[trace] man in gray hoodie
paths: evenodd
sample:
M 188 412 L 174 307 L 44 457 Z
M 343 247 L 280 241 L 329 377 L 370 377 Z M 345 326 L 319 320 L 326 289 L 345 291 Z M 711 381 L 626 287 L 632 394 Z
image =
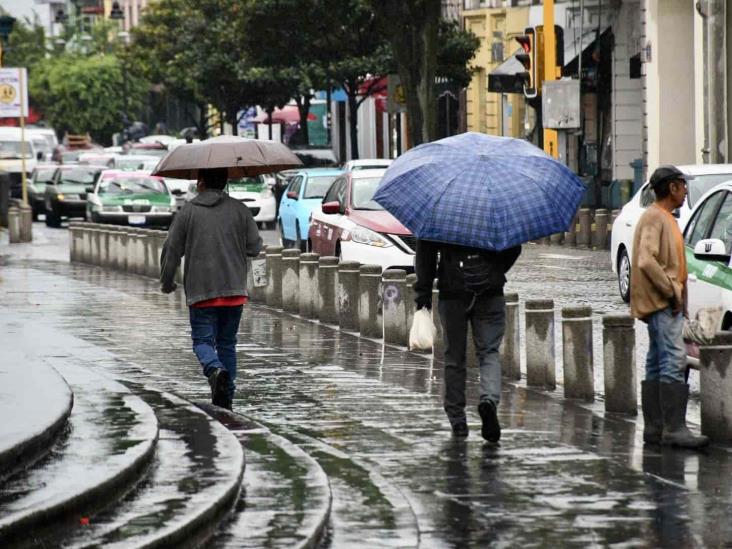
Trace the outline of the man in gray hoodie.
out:
M 236 339 L 243 306 L 247 301 L 247 257 L 256 257 L 262 246 L 262 241 L 252 214 L 246 206 L 223 192 L 227 182 L 227 168 L 199 170 L 198 195 L 178 212 L 170 229 L 161 254 L 161 291 L 168 294 L 177 288 L 174 279 L 182 257 L 186 258 L 184 265 L 184 287 L 189 313 L 194 351 L 211 386 L 213 404 L 231 409 L 235 390 L 236 366 Z

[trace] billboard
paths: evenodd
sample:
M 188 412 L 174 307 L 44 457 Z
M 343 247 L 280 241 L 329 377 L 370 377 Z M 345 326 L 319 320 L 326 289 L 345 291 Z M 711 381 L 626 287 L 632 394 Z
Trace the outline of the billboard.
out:
M 28 116 L 27 72 L 25 68 L 0 68 L 0 118 L 15 118 Z

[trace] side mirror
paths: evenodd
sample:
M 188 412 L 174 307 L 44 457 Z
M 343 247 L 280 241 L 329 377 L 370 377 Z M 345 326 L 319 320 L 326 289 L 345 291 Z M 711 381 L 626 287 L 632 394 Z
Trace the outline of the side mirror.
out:
M 341 209 L 339 201 L 332 201 L 330 202 L 326 202 L 321 204 L 321 209 L 324 214 L 336 214 L 341 213 Z
M 694 250 L 694 257 L 700 260 L 713 261 L 717 261 L 729 264 L 731 256 L 727 251 L 726 247 L 723 241 L 719 239 L 704 239 L 696 243 Z
M 298 197 L 297 193 L 293 191 L 289 191 L 286 196 L 291 199 L 296 200 L 298 199 Z

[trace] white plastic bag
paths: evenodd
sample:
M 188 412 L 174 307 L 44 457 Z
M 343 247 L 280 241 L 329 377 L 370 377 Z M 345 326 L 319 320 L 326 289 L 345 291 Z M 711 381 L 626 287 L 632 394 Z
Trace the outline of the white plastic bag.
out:
M 436 328 L 432 320 L 431 311 L 425 307 L 415 312 L 409 336 L 409 350 L 431 351 L 433 346 L 436 335 Z

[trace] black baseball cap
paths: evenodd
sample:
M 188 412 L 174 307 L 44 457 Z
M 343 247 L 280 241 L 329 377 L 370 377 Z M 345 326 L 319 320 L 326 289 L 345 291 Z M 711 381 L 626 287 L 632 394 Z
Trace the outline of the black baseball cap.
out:
M 649 181 L 650 187 L 655 189 L 661 182 L 668 180 L 679 180 L 687 181 L 689 177 L 673 165 L 665 165 L 657 168 L 653 173 Z

